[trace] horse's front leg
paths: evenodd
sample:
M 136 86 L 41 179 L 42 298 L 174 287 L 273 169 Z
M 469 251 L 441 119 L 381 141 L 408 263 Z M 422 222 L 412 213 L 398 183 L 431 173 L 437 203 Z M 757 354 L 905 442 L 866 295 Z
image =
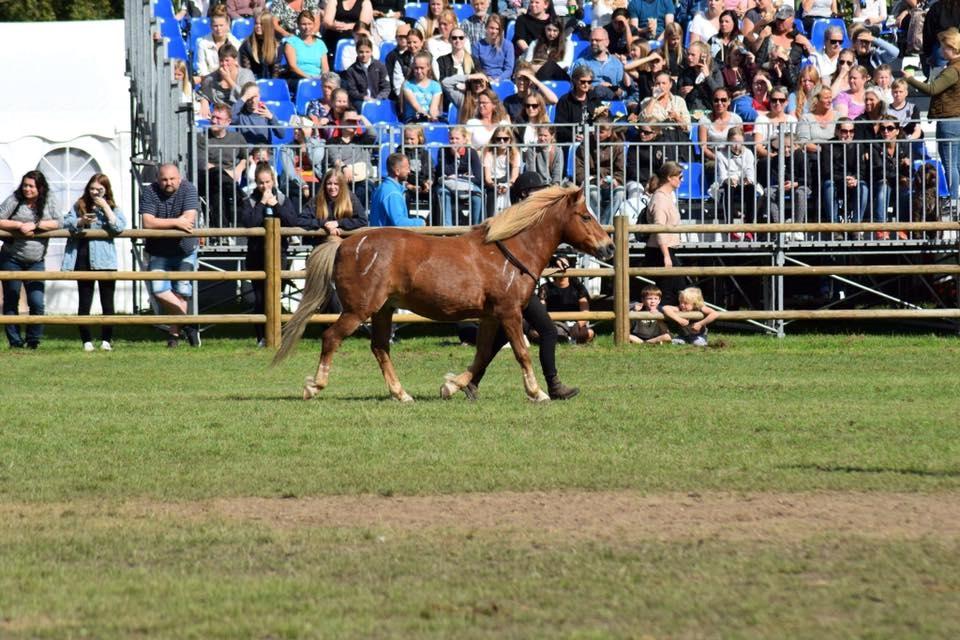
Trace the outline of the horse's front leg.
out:
M 516 315 L 503 318 L 502 322 L 503 328 L 513 350 L 515 356 L 522 369 L 524 386 L 528 399 L 534 402 L 542 402 L 549 401 L 549 396 L 540 388 L 532 367 L 528 349 L 523 338 L 521 314 L 517 313 Z
M 495 355 L 493 344 L 500 324 L 498 318 L 482 318 L 478 329 L 476 350 L 474 359 L 468 370 L 459 375 L 447 374 L 445 382 L 441 388 L 441 397 L 448 400 L 460 390 L 464 391 L 469 400 L 477 400 L 477 386 L 472 381 L 479 383 L 487 367 Z

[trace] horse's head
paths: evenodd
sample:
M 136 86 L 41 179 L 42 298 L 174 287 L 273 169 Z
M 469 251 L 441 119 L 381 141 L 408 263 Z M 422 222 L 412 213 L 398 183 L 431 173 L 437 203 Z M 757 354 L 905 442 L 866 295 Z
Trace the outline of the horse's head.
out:
M 567 218 L 561 230 L 561 239 L 577 249 L 594 256 L 601 260 L 608 261 L 614 257 L 615 247 L 612 240 L 588 209 L 584 188 L 568 195 L 566 200 Z

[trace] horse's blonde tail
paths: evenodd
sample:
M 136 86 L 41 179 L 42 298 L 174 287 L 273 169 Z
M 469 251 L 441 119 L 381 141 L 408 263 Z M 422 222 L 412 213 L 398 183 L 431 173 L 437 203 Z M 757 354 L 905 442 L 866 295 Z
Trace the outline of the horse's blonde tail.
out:
M 339 236 L 330 236 L 325 242 L 314 249 L 306 261 L 307 277 L 298 309 L 289 322 L 283 327 L 281 344 L 272 361 L 272 365 L 276 365 L 290 355 L 303 334 L 310 318 L 317 309 L 326 303 L 330 296 L 331 290 L 333 271 L 338 250 L 342 241 Z

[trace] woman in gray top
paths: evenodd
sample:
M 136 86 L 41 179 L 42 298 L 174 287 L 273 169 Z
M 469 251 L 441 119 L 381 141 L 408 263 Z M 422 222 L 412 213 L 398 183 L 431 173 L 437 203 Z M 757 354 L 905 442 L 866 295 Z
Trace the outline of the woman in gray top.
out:
M 38 232 L 58 229 L 61 225 L 62 218 L 44 175 L 38 171 L 29 171 L 22 178 L 19 188 L 0 205 L 0 230 L 10 232 L 14 237 L 4 239 L 0 255 L 0 271 L 44 271 L 44 261 L 48 240 L 34 236 Z M 42 324 L 27 325 L 25 342 L 21 335 L 19 325 L 7 324 L 6 329 L 7 340 L 12 348 L 27 347 L 33 349 L 38 348 L 43 330 Z M 18 315 L 20 291 L 24 284 L 21 280 L 3 281 L 3 315 Z M 40 316 L 44 314 L 44 280 L 26 281 L 27 300 L 30 316 Z

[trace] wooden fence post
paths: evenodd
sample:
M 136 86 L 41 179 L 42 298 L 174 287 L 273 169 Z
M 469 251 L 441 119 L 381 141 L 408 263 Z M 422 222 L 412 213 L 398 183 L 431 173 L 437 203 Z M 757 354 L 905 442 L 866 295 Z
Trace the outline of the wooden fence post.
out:
M 614 241 L 615 245 L 614 270 L 614 311 L 615 315 L 614 328 L 615 344 L 619 346 L 629 343 L 629 273 L 628 220 L 626 216 L 619 215 L 614 217 Z
M 264 287 L 265 313 L 266 317 L 265 328 L 265 339 L 267 348 L 275 349 L 279 347 L 281 332 L 281 261 L 282 257 L 280 228 L 281 224 L 278 217 L 272 216 L 265 218 L 265 224 L 266 234 L 264 239 L 265 247 L 265 260 L 264 268 L 266 276 Z

